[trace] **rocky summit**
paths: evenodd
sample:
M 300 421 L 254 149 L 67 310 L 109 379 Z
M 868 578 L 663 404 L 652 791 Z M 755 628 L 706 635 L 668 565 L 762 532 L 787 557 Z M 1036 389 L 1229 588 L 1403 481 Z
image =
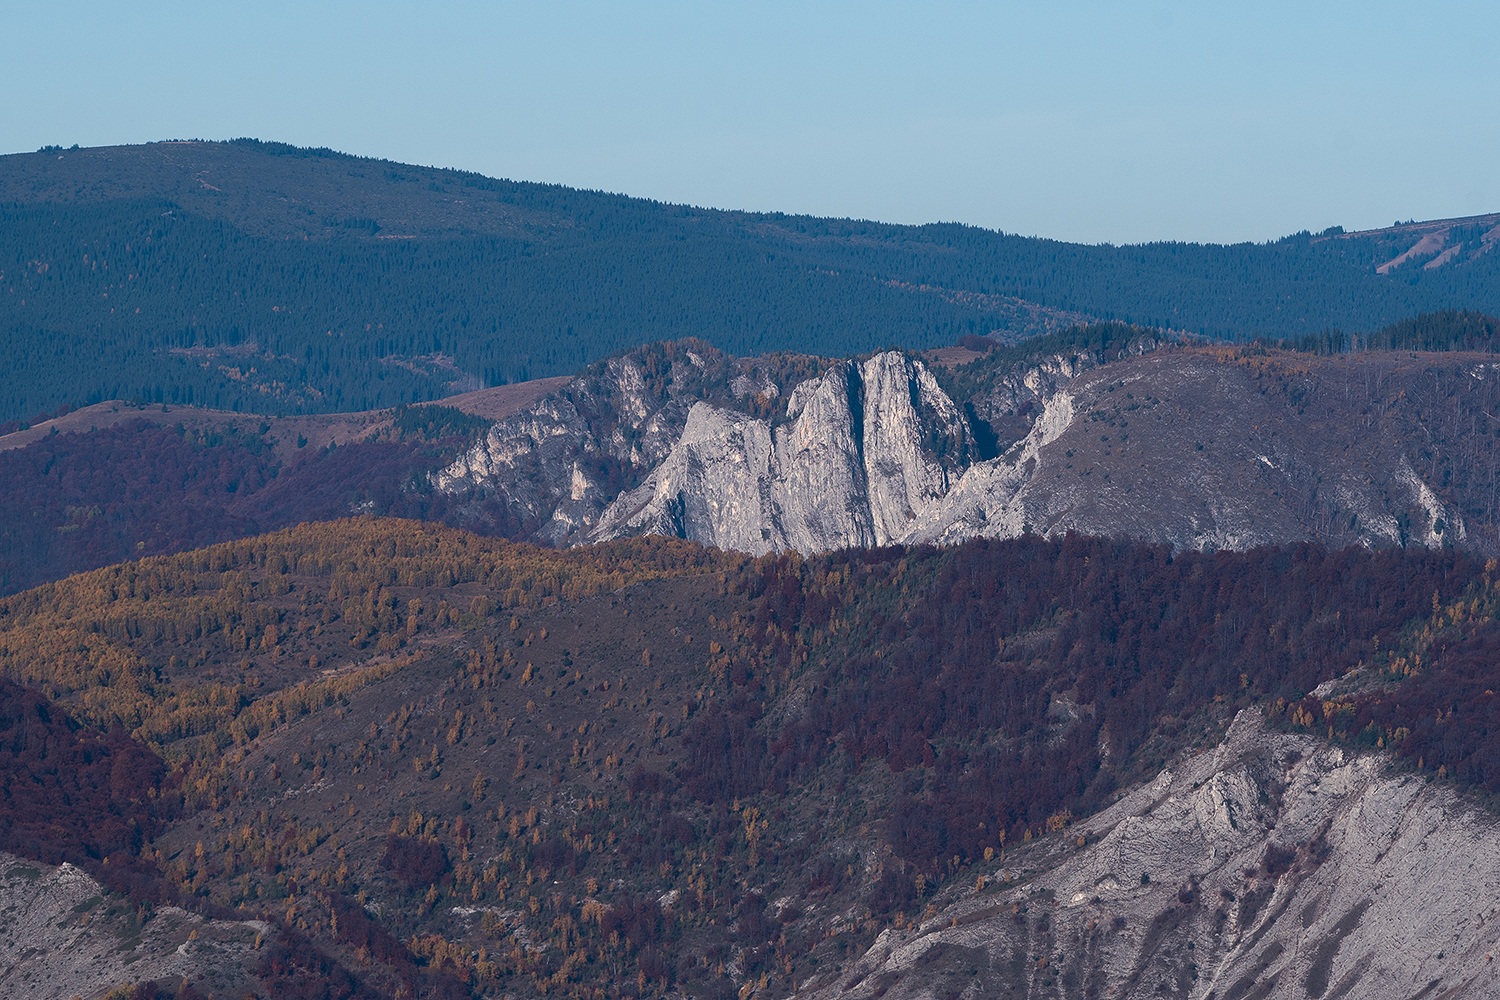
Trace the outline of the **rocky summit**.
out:
M 617 357 L 494 427 L 468 453 L 433 477 L 438 489 L 499 502 L 541 542 L 568 544 L 650 534 L 670 535 L 755 554 L 794 548 L 805 553 L 848 547 L 1076 532 L 1148 539 L 1179 548 L 1216 551 L 1303 540 L 1335 545 L 1461 547 L 1497 553 L 1495 416 L 1500 369 L 1487 354 L 1384 352 L 1328 357 L 1251 348 L 1188 348 L 1143 337 L 1111 358 L 1076 350 L 1031 357 L 1006 369 L 982 370 L 983 360 L 947 371 L 900 351 L 805 367 L 801 380 L 777 379 L 765 360 L 741 361 L 693 351 L 680 352 L 653 386 L 648 357 Z

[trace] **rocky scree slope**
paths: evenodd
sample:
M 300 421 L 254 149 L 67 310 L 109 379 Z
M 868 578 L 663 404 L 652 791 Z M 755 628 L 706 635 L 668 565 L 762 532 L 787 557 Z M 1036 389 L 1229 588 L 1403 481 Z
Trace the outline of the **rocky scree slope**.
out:
M 263 938 L 272 937 L 272 926 L 261 920 L 210 920 L 177 907 L 143 908 L 103 887 L 83 870 L 66 862 L 56 867 L 0 852 L 0 956 L 0 995 L 17 1000 L 104 995 L 106 991 L 134 982 L 172 980 L 195 983 L 201 994 L 243 995 L 254 986 L 253 970 L 262 957 L 258 954 Z
M 1242 710 L 1220 745 L 1181 760 L 1104 811 L 999 862 L 944 906 L 931 905 L 919 925 L 885 931 L 849 970 L 803 983 L 802 992 L 819 1000 L 989 996 L 1263 998 L 1436 998 L 1500 996 L 1496 894 L 1500 887 L 1500 830 L 1493 816 L 1418 775 L 1393 771 L 1384 755 L 1351 756 L 1312 737 L 1269 731 L 1258 708 Z
M 1492 555 L 1500 551 L 1495 520 L 1500 459 L 1495 446 L 1500 370 L 1487 354 L 1372 352 L 1328 358 L 1260 348 L 1187 348 L 1138 335 L 1107 350 L 1060 349 L 996 368 L 977 361 L 944 373 L 895 350 L 851 361 L 730 360 L 704 345 L 644 349 L 602 364 L 521 413 L 501 421 L 463 457 L 432 477 L 437 490 L 470 496 L 472 510 L 522 526 L 521 534 L 553 545 L 661 533 L 752 553 L 1019 536 L 1024 533 L 1125 535 L 1197 550 L 1234 549 L 1306 539 L 1336 546 L 1459 545 Z

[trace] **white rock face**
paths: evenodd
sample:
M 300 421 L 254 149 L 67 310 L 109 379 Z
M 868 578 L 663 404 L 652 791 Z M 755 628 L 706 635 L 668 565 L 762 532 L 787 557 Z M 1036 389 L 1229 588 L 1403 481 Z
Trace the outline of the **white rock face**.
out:
M 906 538 L 920 518 L 934 510 L 947 493 L 958 463 L 943 454 L 960 455 L 972 437 L 966 420 L 923 365 L 891 351 L 858 364 L 836 364 L 825 376 L 799 384 L 788 399 L 787 422 L 775 427 L 766 421 L 699 402 L 692 408 L 677 444 L 640 487 L 621 496 L 606 509 L 590 539 L 599 540 L 644 534 L 672 535 L 757 554 L 789 548 L 811 552 L 843 547 L 887 544 Z
M 862 366 L 863 400 L 863 448 L 868 500 L 878 545 L 907 537 L 916 519 L 937 506 L 950 489 L 949 469 L 931 457 L 927 448 L 929 435 L 943 440 L 962 441 L 972 436 L 966 421 L 926 368 L 893 352 L 874 356 Z
M 885 932 L 862 958 L 837 978 L 807 984 L 804 991 L 828 1000 L 973 995 L 1262 998 L 1500 997 L 1500 826 L 1492 815 L 1417 776 L 1388 772 L 1384 756 L 1350 757 L 1311 738 L 1268 732 L 1257 709 L 1243 711 L 1220 746 L 1189 759 L 1104 812 L 989 867 L 989 888 L 964 890 L 961 899 L 912 929 Z
M 1483 448 L 1411 451 L 1428 413 L 1481 415 L 1478 389 L 1493 382 L 1491 366 L 1451 366 L 1447 376 L 1413 381 L 1377 407 L 1367 402 L 1368 386 L 1397 378 L 1390 360 L 1326 364 L 1291 390 L 1266 391 L 1292 381 L 1282 368 L 1269 383 L 1258 370 L 1201 353 L 1148 350 L 1105 365 L 1088 355 L 1050 357 L 1012 372 L 967 403 L 975 423 L 953 402 L 922 363 L 894 352 L 833 364 L 816 377 L 782 388 L 760 367 L 727 378 L 741 409 L 705 388 L 683 390 L 679 375 L 651 384 L 640 364 L 622 357 L 492 428 L 485 440 L 433 479 L 437 488 L 498 502 L 535 540 L 562 545 L 656 533 L 757 554 L 792 548 L 808 553 L 849 546 L 1017 537 L 1028 530 L 1051 538 L 1068 532 L 1133 537 L 1181 549 L 1232 550 L 1310 539 L 1332 546 L 1462 546 L 1500 556 L 1500 527 L 1472 512 L 1492 509 L 1492 457 Z M 743 411 L 763 412 L 779 398 L 786 399 L 785 418 L 766 420 Z M 981 443 L 994 427 L 999 457 L 978 461 Z M 1454 399 L 1417 398 L 1438 384 L 1455 390 Z
M 951 492 L 913 524 L 906 540 L 949 544 L 976 537 L 1019 538 L 1031 523 L 1024 492 L 1038 477 L 1039 467 L 1044 463 L 1043 450 L 1066 430 L 1074 419 L 1073 396 L 1061 390 L 1046 401 L 1044 410 L 1027 436 L 1002 457 L 974 465 L 965 472 Z
M 188 977 L 204 992 L 222 996 L 241 996 L 258 986 L 251 974 L 259 957 L 255 951 L 258 935 L 272 936 L 270 925 L 260 921 L 207 920 L 173 906 L 156 910 L 142 926 L 131 923 L 131 905 L 126 903 L 112 914 L 107 911 L 120 902 L 84 871 L 70 864 L 53 867 L 0 852 L 0 995 L 10 1000 L 64 1000 L 77 996 L 100 996 L 112 989 L 144 980 Z

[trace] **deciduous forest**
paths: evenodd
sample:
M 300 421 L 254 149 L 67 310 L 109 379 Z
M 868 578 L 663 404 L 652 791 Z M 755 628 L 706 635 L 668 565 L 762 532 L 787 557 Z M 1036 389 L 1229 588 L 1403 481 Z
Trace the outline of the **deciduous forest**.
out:
M 386 995 L 400 988 L 456 996 L 503 990 L 590 998 L 656 996 L 671 988 L 727 997 L 743 980 L 782 995 L 811 970 L 919 917 L 934 894 L 1066 830 L 1186 745 L 1212 741 L 1238 710 L 1354 747 L 1388 747 L 1400 766 L 1484 795 L 1500 790 L 1495 720 L 1496 570 L 1454 551 L 1327 551 L 1311 545 L 1208 555 L 1078 536 L 750 559 L 656 538 L 557 552 L 408 521 L 369 518 L 320 524 L 94 571 L 0 600 L 6 776 L 0 816 L 5 848 L 39 860 L 67 859 L 105 877 L 146 917 L 164 903 L 273 922 L 257 980 L 273 995 Z

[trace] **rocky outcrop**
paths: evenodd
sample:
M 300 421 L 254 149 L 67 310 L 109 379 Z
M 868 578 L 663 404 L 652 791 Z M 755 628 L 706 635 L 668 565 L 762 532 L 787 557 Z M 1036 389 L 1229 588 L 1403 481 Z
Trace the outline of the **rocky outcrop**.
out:
M 598 540 L 641 534 L 666 534 L 757 554 L 789 548 L 810 552 L 842 547 L 881 545 L 904 539 L 916 522 L 938 506 L 968 459 L 973 435 L 964 417 L 922 364 L 893 351 L 857 363 L 841 362 L 824 375 L 798 385 L 788 399 L 785 422 L 776 424 L 702 402 L 693 406 L 678 443 L 641 486 L 620 496 L 605 512 L 589 537 Z
M 685 368 L 700 376 L 707 367 L 724 367 L 724 358 L 686 351 L 667 367 L 676 377 L 678 392 L 655 385 L 646 365 L 656 359 L 627 356 L 610 359 L 519 413 L 495 423 L 481 440 L 453 464 L 432 477 L 435 488 L 451 493 L 466 493 L 500 506 L 510 524 L 549 544 L 562 545 L 580 541 L 635 470 L 660 463 L 677 440 L 694 396 L 682 390 L 690 381 L 681 370 Z
M 1310 539 L 1336 546 L 1466 545 L 1490 555 L 1500 549 L 1493 522 L 1476 530 L 1467 514 L 1486 502 L 1497 454 L 1493 436 L 1468 436 L 1468 423 L 1488 411 L 1500 368 L 1448 357 L 1439 371 L 1430 360 L 1403 372 L 1397 358 L 1298 361 L 1290 376 L 1280 365 L 1229 364 L 1207 352 L 1173 352 L 1145 356 L 1088 371 L 1051 396 L 1029 434 L 1000 458 L 969 468 L 940 506 L 909 535 L 911 541 L 955 542 L 974 536 L 1011 537 L 1027 529 L 1053 537 L 1069 531 L 1143 538 L 1182 548 L 1213 551 Z M 1418 474 L 1411 461 L 1425 454 L 1425 474 Z
M 1039 357 L 996 375 L 958 405 L 920 361 L 894 352 L 812 368 L 792 382 L 774 377 L 771 365 L 682 350 L 667 363 L 629 356 L 613 359 L 527 410 L 497 424 L 471 452 L 435 478 L 436 487 L 500 506 L 535 541 L 569 544 L 647 534 L 671 535 L 756 554 L 791 548 L 811 552 L 841 547 L 1078 532 L 1143 538 L 1183 549 L 1220 550 L 1310 539 L 1334 546 L 1462 546 L 1500 556 L 1499 428 L 1490 428 L 1500 407 L 1500 367 L 1478 356 L 1385 354 L 1335 358 L 1159 348 L 1154 341 L 1134 341 L 1108 364 L 1086 351 Z M 994 428 L 1004 452 L 985 461 L 980 453 Z
M 1393 773 L 1383 755 L 1352 756 L 1309 737 L 1268 732 L 1256 708 L 1239 715 L 1222 744 L 1175 765 L 1107 810 L 990 866 L 960 898 L 904 930 L 887 930 L 850 969 L 803 984 L 802 994 L 829 1000 L 955 996 L 1302 998 L 1480 997 L 1500 995 L 1500 829 L 1494 817 L 1416 774 Z
M 194 983 L 202 995 L 239 996 L 257 993 L 253 972 L 260 958 L 255 949 L 273 933 L 270 925 L 261 921 L 208 920 L 175 907 L 141 907 L 110 893 L 84 871 L 67 863 L 56 867 L 0 853 L 0 995 L 15 1000 L 63 1000 L 70 997 L 103 995 L 106 991 L 140 981 L 185 979 Z

